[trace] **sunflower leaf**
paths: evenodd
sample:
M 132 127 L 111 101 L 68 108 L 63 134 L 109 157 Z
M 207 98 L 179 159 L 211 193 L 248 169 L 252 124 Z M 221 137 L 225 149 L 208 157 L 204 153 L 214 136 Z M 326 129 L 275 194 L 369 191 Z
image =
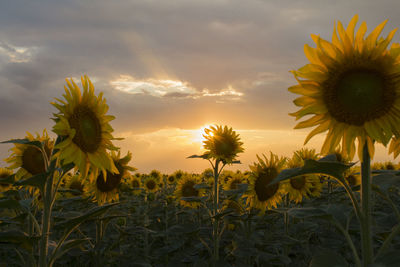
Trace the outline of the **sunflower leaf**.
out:
M 382 191 L 387 192 L 390 188 L 395 187 L 400 187 L 400 178 L 399 176 L 392 173 L 383 173 L 375 176 L 373 176 L 372 183 L 380 188 Z
M 27 250 L 28 251 L 32 251 L 33 247 L 33 244 L 41 237 L 34 237 L 30 236 L 26 233 L 18 230 L 9 230 L 11 231 L 0 232 L 0 243 L 10 243 L 15 244 Z
M 332 215 L 323 209 L 310 207 L 305 207 L 307 208 L 292 208 L 288 210 L 288 214 L 293 217 L 302 219 L 309 218 L 323 218 L 330 219 Z
M 343 257 L 339 254 L 331 250 L 324 250 L 322 251 L 321 251 L 313 257 L 310 263 L 309 267 L 330 267 L 347 266 L 349 265 Z
M 13 184 L 15 181 L 15 174 L 13 174 L 9 176 L 4 178 L 0 178 L 0 183 L 5 184 Z
M 211 188 L 209 184 L 205 183 L 199 183 L 201 184 L 197 184 L 192 187 L 197 190 L 202 189 L 209 189 Z
M 70 219 L 68 219 L 55 225 L 55 227 L 60 228 L 64 228 L 65 232 L 69 232 L 77 227 L 82 223 L 89 220 L 101 215 L 107 211 L 107 210 L 113 206 L 120 204 L 118 203 L 114 203 L 102 206 L 98 206 L 93 208 L 84 214 Z
M 186 158 L 198 158 L 207 159 L 208 157 L 208 155 L 206 154 L 202 154 L 204 155 L 192 155 Z
M 1 143 L 12 143 L 17 144 L 32 145 L 37 147 L 41 149 L 42 147 L 42 143 L 39 141 L 31 141 L 28 139 L 13 139 L 9 140 L 0 142 Z
M 47 175 L 46 173 L 42 173 L 40 174 L 39 174 L 32 176 L 29 178 L 22 180 L 17 181 L 13 184 L 18 186 L 25 185 L 38 187 L 42 192 L 46 181 Z
M 22 207 L 18 201 L 17 200 L 9 199 L 3 199 L 1 200 L 0 201 L 0 209 L 5 209 L 3 208 L 12 209 L 22 209 Z
M 295 168 L 287 169 L 282 170 L 274 180 L 270 184 L 270 185 L 298 176 L 308 174 L 323 174 L 331 176 L 336 178 L 340 180 L 344 179 L 343 175 L 344 171 L 348 169 L 356 163 L 346 164 L 336 161 L 325 161 L 323 157 L 323 160 L 315 161 L 317 160 L 308 159 L 304 160 L 304 166 Z
M 79 247 L 83 244 L 87 242 L 88 242 L 89 238 L 85 238 L 83 239 L 77 239 L 69 240 L 63 243 L 63 245 L 59 247 L 56 251 L 54 251 L 50 261 L 50 265 L 58 258 L 60 257 L 70 250 L 74 248 Z

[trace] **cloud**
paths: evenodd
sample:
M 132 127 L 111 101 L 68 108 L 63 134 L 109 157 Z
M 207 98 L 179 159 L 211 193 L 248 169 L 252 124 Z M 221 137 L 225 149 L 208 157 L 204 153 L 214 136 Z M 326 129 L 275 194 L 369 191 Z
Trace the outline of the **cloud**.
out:
M 400 25 L 399 9 L 400 3 L 396 0 L 337 0 L 334 5 L 328 0 L 273 1 L 261 0 L 212 0 L 192 1 L 182 0 L 160 1 L 119 0 L 113 1 L 100 0 L 93 3 L 89 1 L 15 0 L 1 6 L 0 15 L 0 125 L 5 125 L 0 134 L 0 140 L 12 137 L 23 137 L 26 130 L 33 132 L 52 127 L 51 114 L 56 111 L 49 103 L 62 95 L 66 77 L 79 77 L 86 73 L 93 81 L 97 92 L 102 91 L 110 107 L 109 113 L 117 117 L 111 123 L 117 133 L 131 131 L 135 134 L 144 134 L 167 128 L 193 129 L 210 122 L 229 125 L 237 129 L 280 130 L 292 130 L 295 120 L 287 114 L 297 109 L 291 102 L 296 96 L 288 92 L 287 88 L 296 83 L 289 70 L 297 69 L 308 62 L 302 50 L 305 43 L 315 46 L 310 37 L 311 32 L 327 39 L 331 38 L 334 21 L 341 20 L 346 26 L 355 12 L 367 23 L 370 30 L 385 19 L 390 19 L 383 34 Z M 399 35 L 395 35 L 394 42 L 399 42 Z

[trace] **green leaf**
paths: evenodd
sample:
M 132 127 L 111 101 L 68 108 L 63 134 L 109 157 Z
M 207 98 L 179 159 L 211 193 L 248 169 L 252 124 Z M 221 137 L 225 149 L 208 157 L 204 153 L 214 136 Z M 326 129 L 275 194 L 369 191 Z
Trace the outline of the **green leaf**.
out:
M 323 250 L 314 256 L 311 261 L 309 267 L 342 267 L 349 266 L 349 265 L 343 257 L 339 254 L 331 250 Z
M 13 184 L 15 181 L 15 174 L 12 174 L 12 175 L 2 178 L 0 178 L 0 183 L 3 184 Z
M 40 150 L 42 147 L 42 143 L 39 141 L 31 141 L 28 139 L 10 139 L 12 140 L 4 141 L 0 142 L 1 143 L 12 143 L 17 144 L 32 145 L 38 147 Z
M 42 174 L 38 174 L 26 179 L 15 182 L 14 185 L 20 186 L 24 186 L 25 185 L 37 187 L 41 190 L 43 191 L 47 176 L 47 173 L 40 173 Z
M 9 199 L 3 199 L 1 200 L 0 201 L 0 209 L 5 209 L 3 208 L 12 209 L 22 209 L 21 205 L 20 204 L 17 200 Z
M 70 219 L 68 219 L 55 225 L 56 228 L 61 228 L 65 229 L 65 232 L 70 232 L 84 222 L 99 216 L 106 212 L 107 210 L 113 206 L 120 204 L 118 203 L 113 203 L 108 205 L 98 206 L 93 208 L 84 214 Z
M 400 176 L 395 175 L 392 173 L 384 173 L 372 177 L 372 184 L 376 185 L 377 186 L 382 190 L 387 192 L 390 188 L 395 187 L 400 187 Z
M 209 189 L 210 187 L 210 185 L 206 183 L 200 183 L 202 184 L 197 184 L 192 187 L 197 190 L 202 189 Z
M 394 251 L 389 252 L 382 255 L 378 258 L 377 258 L 375 262 L 371 267 L 397 267 L 399 266 L 400 258 L 400 254 L 398 250 L 394 250 Z
M 204 155 L 192 155 L 186 158 L 197 158 L 208 159 L 208 155 L 206 154 L 202 154 Z
M 32 251 L 33 245 L 35 242 L 39 240 L 39 237 L 30 237 L 27 233 L 17 230 L 9 230 L 11 231 L 0 232 L 0 243 L 10 243 L 15 244 L 27 250 L 28 251 Z
M 345 171 L 356 163 L 346 164 L 336 161 L 331 161 L 319 160 L 319 161 L 308 159 L 304 161 L 304 166 L 296 168 L 286 169 L 280 172 L 278 176 L 270 183 L 271 185 L 300 175 L 309 174 L 323 174 L 331 176 L 336 178 L 340 180 L 344 180 L 343 173 Z
M 205 197 L 181 197 L 181 201 L 182 200 L 189 202 L 202 202 L 204 198 Z
M 53 253 L 51 260 L 50 261 L 50 266 L 52 262 L 53 264 L 55 260 L 63 255 L 70 250 L 74 248 L 78 247 L 87 242 L 88 242 L 89 238 L 84 238 L 86 239 L 77 239 L 69 240 L 63 243 L 63 245 L 57 249 L 57 252 L 56 250 L 54 255 Z
M 288 210 L 288 214 L 293 217 L 298 218 L 304 219 L 307 218 L 317 218 L 315 217 L 322 218 L 331 218 L 331 215 L 324 210 L 324 209 L 309 207 L 305 207 L 307 208 L 292 208 Z

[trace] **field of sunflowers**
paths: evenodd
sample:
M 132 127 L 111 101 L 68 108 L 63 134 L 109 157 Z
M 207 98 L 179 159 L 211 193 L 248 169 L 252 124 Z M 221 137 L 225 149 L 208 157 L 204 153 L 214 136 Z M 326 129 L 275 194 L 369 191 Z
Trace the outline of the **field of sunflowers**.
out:
M 110 124 L 114 117 L 107 114 L 108 107 L 102 93 L 96 94 L 93 84 L 87 76 L 81 77 L 81 88 L 71 79 L 67 79 L 63 98 L 57 98 L 51 103 L 58 111 L 53 114 L 55 139 L 50 138 L 47 131 L 34 135 L 28 133 L 25 138 L 3 141 L 14 145 L 5 161 L 8 167 L 0 169 L 0 266 L 278 266 L 309 266 L 314 267 L 345 266 L 400 266 L 400 166 L 392 162 L 372 163 L 375 142 L 390 146 L 388 151 L 397 157 L 400 152 L 400 45 L 395 43 L 388 48 L 395 31 L 390 32 L 386 38 L 378 38 L 385 24 L 380 24 L 365 39 L 366 24 L 362 23 L 358 31 L 353 33 L 359 16 L 354 16 L 345 30 L 339 21 L 330 42 L 312 34 L 317 48 L 305 47 L 305 52 L 311 63 L 293 72 L 298 84 L 289 88 L 289 92 L 302 95 L 293 102 L 302 109 L 292 114 L 297 120 L 309 115 L 313 116 L 297 124 L 295 128 L 317 127 L 310 132 L 305 143 L 314 135 L 328 131 L 321 152 L 305 148 L 293 152 L 292 157 L 282 157 L 271 152 L 256 156 L 257 160 L 245 172 L 225 170 L 226 166 L 239 164 L 244 147 L 239 135 L 229 126 L 214 125 L 205 129 L 204 154 L 192 155 L 188 152 L 188 160 L 207 160 L 211 166 L 200 173 L 190 173 L 178 170 L 170 174 L 161 173 L 156 168 L 149 173 L 140 173 L 131 161 L 131 153 L 123 154 L 113 144 L 113 129 Z

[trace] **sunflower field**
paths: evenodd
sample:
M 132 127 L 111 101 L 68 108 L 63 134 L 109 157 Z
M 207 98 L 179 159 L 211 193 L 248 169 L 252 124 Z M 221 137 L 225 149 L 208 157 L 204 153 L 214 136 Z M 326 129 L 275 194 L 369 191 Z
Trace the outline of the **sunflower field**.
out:
M 269 152 L 259 155 L 246 171 L 231 171 L 224 168 L 239 163 L 245 144 L 230 126 L 214 125 L 205 129 L 202 155 L 188 155 L 188 160 L 207 160 L 210 167 L 201 173 L 191 173 L 180 170 L 167 174 L 155 169 L 148 174 L 135 169 L 131 151 L 124 154 L 114 144 L 113 129 L 109 123 L 115 118 L 108 114 L 108 106 L 102 94 L 96 92 L 88 76 L 81 77 L 81 89 L 72 79 L 66 80 L 65 93 L 50 104 L 58 111 L 53 114 L 53 138 L 46 131 L 2 142 L 14 144 L 9 157 L 4 160 L 7 167 L 0 168 L 0 266 L 305 266 L 318 267 L 341 266 L 400 266 L 400 165 L 390 162 L 372 163 L 375 143 L 386 145 L 395 158 L 400 154 L 400 45 L 394 42 L 388 49 L 395 32 L 391 31 L 386 38 L 378 38 L 386 22 L 379 25 L 365 38 L 366 24 L 362 23 L 358 31 L 354 32 L 359 17 L 355 15 L 345 30 L 339 21 L 330 42 L 312 34 L 316 48 L 305 45 L 305 53 L 310 63 L 292 73 L 299 84 L 290 87 L 289 91 L 300 95 L 293 103 L 301 109 L 291 115 L 298 119 L 312 115 L 296 125 L 295 129 L 315 127 L 306 138 L 305 144 L 316 134 L 328 131 L 320 152 L 305 148 L 296 151 L 288 158 Z

